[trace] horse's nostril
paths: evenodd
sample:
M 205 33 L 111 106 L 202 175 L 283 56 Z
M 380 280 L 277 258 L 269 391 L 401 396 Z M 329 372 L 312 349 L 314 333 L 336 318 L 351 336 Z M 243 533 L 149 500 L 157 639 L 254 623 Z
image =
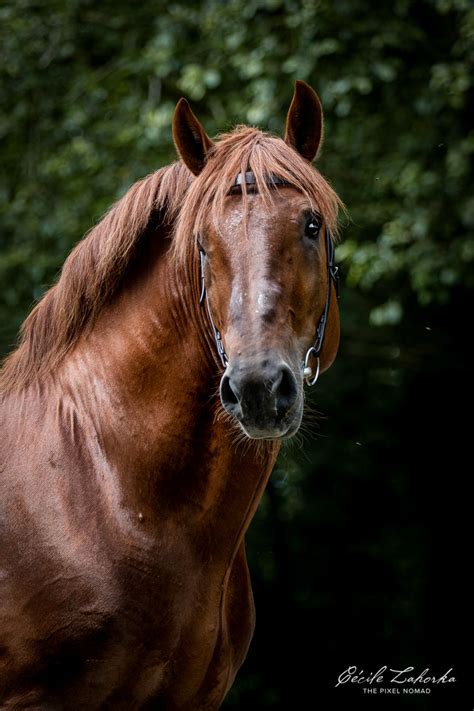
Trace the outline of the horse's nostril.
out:
M 239 405 L 239 392 L 235 384 L 231 382 L 230 376 L 224 375 L 221 381 L 220 392 L 223 405 L 227 408 L 233 408 Z
M 284 365 L 278 378 L 274 383 L 277 384 L 276 391 L 276 405 L 279 413 L 283 414 L 292 407 L 297 398 L 297 386 L 295 378 L 291 370 Z
M 221 401 L 226 411 L 240 421 L 243 417 L 241 402 L 241 394 L 236 384 L 231 379 L 228 375 L 224 375 L 221 380 L 220 391 Z

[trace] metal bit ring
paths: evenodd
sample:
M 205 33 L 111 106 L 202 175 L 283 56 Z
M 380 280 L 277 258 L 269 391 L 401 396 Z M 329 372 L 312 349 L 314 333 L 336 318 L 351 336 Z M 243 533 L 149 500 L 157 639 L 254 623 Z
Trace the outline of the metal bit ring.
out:
M 308 386 L 314 386 L 318 379 L 320 372 L 320 359 L 314 347 L 310 347 L 307 352 L 305 357 L 303 374 L 306 382 Z M 309 361 L 312 356 L 316 358 L 317 362 L 316 372 L 313 377 L 313 370 L 309 364 Z

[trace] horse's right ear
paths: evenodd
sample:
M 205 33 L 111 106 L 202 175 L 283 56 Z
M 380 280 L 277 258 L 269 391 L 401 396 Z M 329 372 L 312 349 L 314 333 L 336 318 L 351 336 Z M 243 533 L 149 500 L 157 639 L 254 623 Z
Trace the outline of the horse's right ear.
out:
M 209 151 L 214 145 L 212 141 L 207 135 L 203 127 L 192 111 L 186 99 L 181 98 L 177 104 L 174 114 L 172 127 L 174 143 L 182 160 L 194 175 L 199 175 L 206 163 Z

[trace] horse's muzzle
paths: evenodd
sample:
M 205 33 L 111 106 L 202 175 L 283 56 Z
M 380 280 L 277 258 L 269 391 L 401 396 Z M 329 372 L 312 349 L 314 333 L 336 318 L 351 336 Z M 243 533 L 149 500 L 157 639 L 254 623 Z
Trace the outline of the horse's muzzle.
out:
M 248 437 L 258 439 L 274 439 L 293 435 L 300 425 L 302 413 L 302 386 L 299 387 L 292 369 L 284 362 L 273 363 L 266 359 L 260 364 L 248 363 L 234 363 L 228 367 L 221 380 L 220 393 L 222 404 L 226 411 L 240 423 Z

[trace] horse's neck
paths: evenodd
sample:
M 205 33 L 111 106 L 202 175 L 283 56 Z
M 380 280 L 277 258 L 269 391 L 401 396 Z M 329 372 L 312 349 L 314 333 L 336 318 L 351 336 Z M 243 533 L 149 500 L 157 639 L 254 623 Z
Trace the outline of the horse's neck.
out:
M 201 535 L 213 543 L 208 555 L 215 556 L 217 546 L 228 559 L 243 535 L 262 493 L 276 456 L 277 446 L 272 444 L 236 443 L 236 429 L 223 417 L 218 398 L 219 368 L 203 310 L 199 305 L 199 271 L 195 262 L 178 278 L 168 253 L 157 254 L 132 278 L 132 282 L 103 314 L 90 336 L 81 343 L 66 369 L 68 387 L 74 390 L 76 400 L 92 419 L 108 467 L 119 480 L 121 507 L 125 506 L 130 517 L 140 520 L 144 526 L 167 520 L 186 528 L 194 536 Z

